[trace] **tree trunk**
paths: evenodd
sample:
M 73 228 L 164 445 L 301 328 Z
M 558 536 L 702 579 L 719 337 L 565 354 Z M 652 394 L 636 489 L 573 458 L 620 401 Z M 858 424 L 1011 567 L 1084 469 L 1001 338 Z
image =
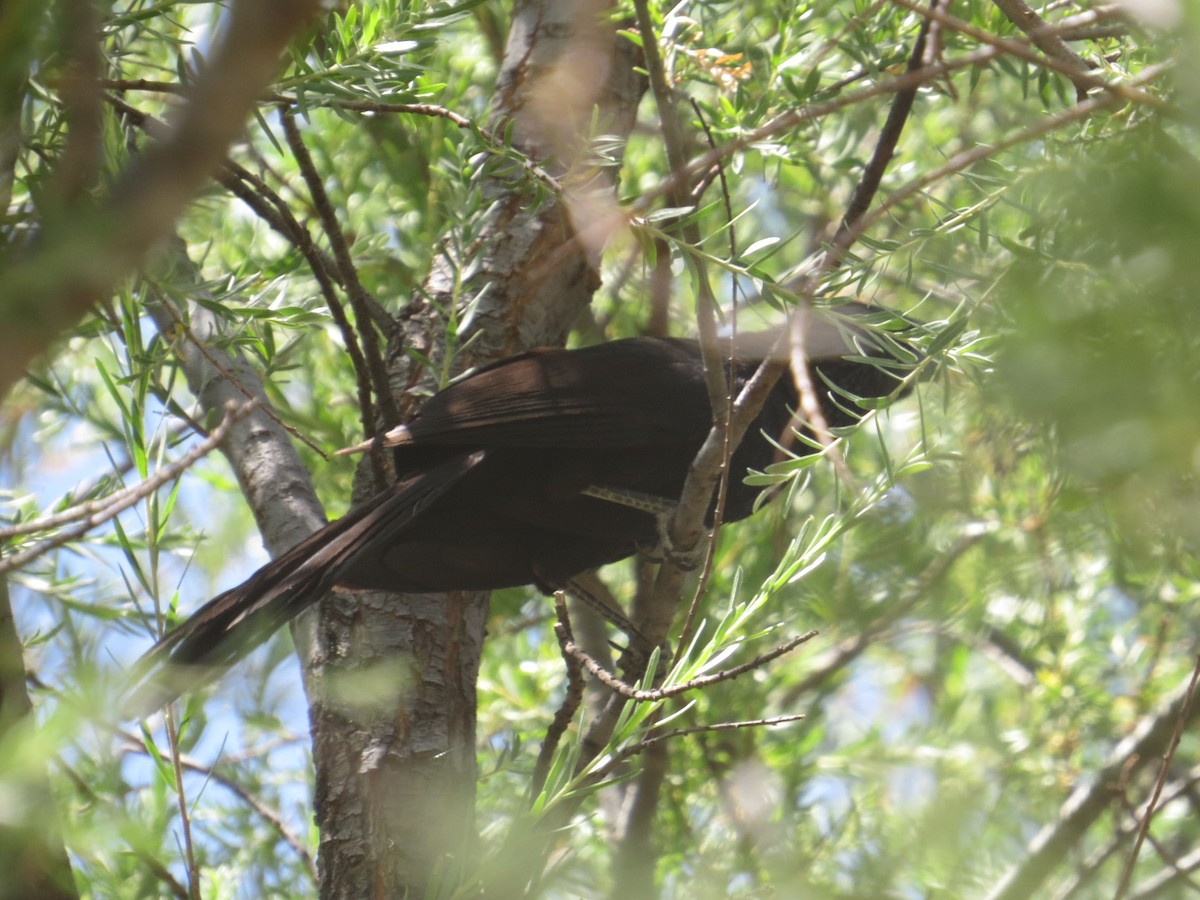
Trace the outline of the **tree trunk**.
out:
M 375 594 L 329 598 L 321 605 L 317 652 L 308 670 L 316 775 L 316 813 L 319 830 L 322 898 L 419 897 L 441 883 L 453 884 L 472 864 L 474 842 L 476 680 L 487 619 L 487 594 L 457 593 L 433 595 Z M 440 259 L 418 299 L 403 313 L 390 352 L 392 382 L 403 408 L 413 408 L 413 386 L 430 387 L 403 350 L 415 345 L 437 360 L 445 349 L 434 344 L 446 327 L 438 312 L 458 301 L 472 306 L 469 364 L 481 364 L 533 346 L 561 344 L 600 282 L 595 267 L 605 231 L 576 229 L 572 221 L 610 222 L 596 206 L 612 196 L 598 190 L 606 174 L 581 171 L 575 160 L 584 150 L 594 108 L 599 104 L 605 133 L 629 134 L 641 88 L 633 69 L 632 46 L 618 40 L 607 4 L 542 0 L 517 7 L 494 104 L 496 119 L 513 118 L 516 144 L 554 177 L 570 171 L 572 184 L 586 183 L 587 196 L 566 190 L 533 205 L 532 174 L 481 185 L 490 203 L 470 260 L 473 277 L 455 295 L 455 272 L 469 261 Z
M 69 861 L 61 839 L 56 810 L 44 767 L 20 762 L 30 758 L 29 747 L 37 745 L 36 724 L 25 682 L 26 674 L 21 643 L 14 623 L 6 581 L 0 577 L 0 762 L 0 779 L 5 796 L 5 814 L 0 826 L 0 900 L 35 898 L 42 900 L 73 900 L 78 897 Z

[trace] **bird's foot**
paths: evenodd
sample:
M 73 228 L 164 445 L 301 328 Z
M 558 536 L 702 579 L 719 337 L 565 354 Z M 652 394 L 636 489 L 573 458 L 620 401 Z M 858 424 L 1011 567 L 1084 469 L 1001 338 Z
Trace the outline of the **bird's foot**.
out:
M 700 567 L 704 561 L 706 549 L 703 540 L 688 550 L 682 550 L 676 547 L 670 535 L 670 530 L 674 513 L 673 507 L 671 511 L 655 515 L 657 540 L 654 546 L 640 549 L 643 557 L 656 564 L 670 564 L 687 573 Z
M 657 539 L 653 546 L 638 548 L 650 562 L 672 564 L 684 571 L 692 571 L 702 564 L 704 557 L 703 543 L 687 551 L 677 550 L 669 537 L 670 525 L 678 504 L 674 501 L 657 496 L 626 489 L 615 489 L 594 485 L 581 491 L 585 495 L 648 513 L 655 518 Z

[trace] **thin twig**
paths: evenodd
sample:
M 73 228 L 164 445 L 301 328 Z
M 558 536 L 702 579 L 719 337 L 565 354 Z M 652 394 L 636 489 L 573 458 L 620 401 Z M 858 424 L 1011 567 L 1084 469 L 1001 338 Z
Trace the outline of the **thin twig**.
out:
M 1165 753 L 1181 724 L 1188 725 L 1197 715 L 1196 704 L 1188 702 L 1189 688 L 1177 691 L 1153 714 L 1141 719 L 1115 747 L 1102 767 L 1078 785 L 1053 818 L 1030 843 L 1018 864 L 1003 877 L 986 896 L 990 900 L 1021 900 L 1042 895 L 1041 886 L 1053 869 L 1071 856 L 1072 850 L 1093 825 L 1112 805 L 1114 785 L 1131 776 L 1142 765 Z
M 850 231 L 869 209 L 877 194 L 885 173 L 894 156 L 897 145 L 909 118 L 918 92 L 918 85 L 914 85 L 895 92 L 887 118 L 881 130 L 873 152 L 852 195 L 838 230 L 838 235 Z M 916 73 L 928 64 L 927 46 L 930 29 L 934 19 L 927 15 L 923 19 L 907 61 L 906 73 Z M 937 8 L 938 0 L 933 0 L 929 5 L 930 10 Z M 839 245 L 835 235 L 833 252 L 837 252 Z M 841 253 L 849 248 L 840 246 Z M 840 253 L 834 259 L 840 263 Z
M 916 71 L 903 74 L 831 100 L 782 113 L 761 126 L 725 143 L 715 151 L 709 151 L 692 160 L 683 173 L 671 173 L 650 190 L 643 192 L 628 210 L 631 219 L 645 214 L 657 199 L 670 191 L 679 180 L 689 179 L 710 169 L 719 158 L 728 158 L 750 146 L 770 139 L 783 132 L 817 121 L 837 112 L 875 97 L 934 82 L 960 70 L 981 66 L 1005 55 L 1011 45 L 1026 46 L 1019 41 L 1005 39 L 1000 46 L 992 43 L 950 61 L 943 60 Z M 1141 91 L 1133 91 L 1126 99 L 1160 109 L 1164 103 L 1161 99 Z M 1139 78 L 1122 81 L 1100 81 L 1108 90 L 1121 91 L 1147 83 L 1148 79 Z M 1070 27 L 1096 20 L 1111 13 L 1106 9 L 1070 19 Z M 1035 64 L 1050 66 L 1049 61 L 1028 49 L 1024 55 L 1032 57 Z M 1156 78 L 1166 68 L 1154 66 Z M 924 15 L 924 9 L 914 4 L 916 11 Z
M 733 414 L 725 429 L 714 426 L 696 455 L 670 527 L 670 534 L 676 548 L 685 552 L 695 547 L 703 531 L 702 523 L 720 476 L 720 462 L 725 459 L 726 445 L 738 446 L 773 387 L 786 370 L 787 362 L 776 359 L 773 351 L 768 354 L 763 363 L 744 384 L 733 405 Z M 654 619 L 641 623 L 644 633 L 653 641 L 661 644 L 669 630 L 674 610 L 673 605 L 652 600 L 646 607 Z M 663 565 L 654 581 L 653 598 L 680 597 L 684 574 L 678 565 Z M 642 672 L 634 672 L 632 680 L 639 678 Z
M 162 302 L 157 305 L 164 311 L 178 329 L 216 371 L 248 402 L 259 402 L 254 393 L 241 383 L 235 373 L 202 341 L 196 336 L 189 322 L 185 320 L 174 303 L 167 300 L 160 287 L 154 286 Z M 329 460 L 329 455 L 319 446 L 295 427 L 284 422 L 274 410 L 260 403 L 260 411 L 294 438 L 307 446 L 325 460 Z M 163 338 L 170 339 L 170 334 L 163 334 Z
M 513 159 L 511 149 L 507 147 L 503 138 L 504 123 L 498 123 L 494 130 L 490 130 L 461 114 L 442 106 L 428 103 L 393 103 L 378 101 L 337 99 L 311 96 L 305 98 L 304 106 L 309 109 L 320 108 L 380 114 L 404 114 L 444 119 L 478 137 L 490 152 Z M 142 79 L 107 79 L 100 82 L 102 86 L 116 91 L 137 90 L 174 94 L 183 94 L 188 87 L 180 83 Z M 562 183 L 533 160 L 521 159 L 522 168 L 557 195 L 562 193 Z M 299 108 L 302 102 L 295 94 L 272 92 L 263 96 L 264 101 Z
M 812 313 L 809 292 L 805 292 L 789 322 L 790 330 L 789 350 L 791 362 L 791 374 L 796 384 L 799 406 L 785 434 L 799 431 L 806 425 L 820 445 L 824 454 L 831 462 L 840 479 L 848 486 L 854 486 L 855 480 L 837 445 L 826 420 L 809 369 L 807 351 L 807 335 Z M 836 265 L 836 261 L 830 260 L 830 267 Z
M 357 101 L 332 98 L 320 98 L 320 104 L 312 101 L 319 99 L 311 96 L 306 98 L 306 105 L 311 108 L 327 107 L 344 110 L 375 112 L 406 113 L 445 118 L 461 128 L 471 128 L 475 125 L 471 120 L 444 107 L 426 103 L 393 103 L 370 101 Z M 106 89 L 118 91 L 140 91 L 180 95 L 186 92 L 188 86 L 182 83 L 139 78 L 135 79 L 101 79 L 100 86 Z M 298 106 L 300 101 L 296 95 L 279 92 L 271 92 L 264 95 L 263 99 L 268 102 Z
M 340 278 L 354 309 L 359 326 L 359 336 L 380 408 L 384 411 L 385 426 L 398 425 L 399 419 L 388 383 L 388 379 L 377 335 L 371 326 L 374 319 L 370 309 L 380 306 L 378 302 L 364 287 L 359 277 L 344 234 L 331 201 L 296 124 L 294 113 L 289 107 L 282 111 L 285 132 L 318 213 L 326 237 L 332 247 Z
M 554 753 L 583 699 L 585 688 L 582 663 L 566 651 L 566 646 L 574 642 L 563 592 L 558 590 L 553 597 L 557 619 L 555 629 L 566 669 L 567 685 L 563 700 L 556 712 L 541 744 L 531 780 L 531 799 L 536 798 L 544 787 Z
M 1189 682 L 1184 701 L 1179 713 L 1171 739 L 1163 755 L 1158 774 L 1149 801 L 1143 814 L 1133 846 L 1126 861 L 1114 900 L 1121 900 L 1127 892 L 1140 849 L 1146 838 L 1173 760 L 1181 740 L 1185 724 L 1189 720 L 1194 702 L 1197 686 L 1200 681 L 1200 655 L 1197 655 L 1196 662 Z
M 1145 840 L 1158 855 L 1165 867 L 1155 875 L 1159 877 L 1167 872 L 1171 873 L 1172 880 L 1179 880 L 1191 887 L 1196 894 L 1200 896 L 1200 883 L 1189 874 L 1193 867 L 1185 857 L 1181 859 L 1178 853 L 1156 838 L 1152 832 L 1147 832 Z M 1130 800 L 1126 789 L 1118 792 L 1117 799 L 1123 810 L 1135 824 L 1132 828 L 1122 830 L 1118 833 L 1126 838 L 1134 836 L 1139 829 L 1143 820 Z M 1165 808 L 1169 798 L 1162 798 L 1156 807 L 1156 811 Z M 1144 892 L 1144 887 L 1137 892 Z
M 728 478 L 728 454 L 741 438 L 731 432 L 731 384 L 726 375 L 717 340 L 717 305 L 702 257 L 694 259 L 698 289 L 696 319 L 706 387 L 715 422 L 686 479 L 681 501 L 667 526 L 667 538 L 682 555 L 691 552 L 703 537 L 702 524 L 720 480 Z M 658 40 L 646 0 L 635 0 L 634 6 L 652 92 L 658 107 L 668 164 L 673 174 L 671 186 L 665 193 L 671 206 L 683 208 L 690 204 L 690 177 L 684 174 L 687 167 L 683 135 L 674 98 L 658 46 Z M 638 628 L 654 647 L 665 642 L 682 594 L 683 574 L 678 565 L 663 565 L 647 599 L 636 606 Z M 617 705 L 611 701 L 590 728 L 583 746 L 596 750 L 605 743 L 604 730 L 614 727 L 620 713 Z M 623 655 L 622 669 L 632 681 L 640 678 L 649 659 L 640 647 Z M 680 226 L 684 245 L 701 246 L 698 225 L 693 221 Z M 764 390 L 758 402 L 759 408 L 767 395 Z M 588 763 L 586 751 L 580 765 Z
M 725 428 L 723 434 L 725 443 L 722 460 L 722 477 L 718 480 L 711 533 L 706 545 L 704 558 L 680 636 L 680 644 L 686 646 L 690 641 L 698 614 L 714 565 L 718 538 L 727 501 L 729 482 L 729 462 L 734 450 L 730 440 L 729 428 Z M 731 312 L 729 318 L 731 328 L 730 353 L 726 363 L 725 384 L 732 385 L 735 380 L 737 362 L 734 357 L 737 333 L 737 311 L 740 283 L 737 275 L 731 275 Z M 729 239 L 729 259 L 737 259 L 737 245 L 731 196 L 723 161 L 718 161 L 715 167 L 721 188 Z M 716 149 L 715 138 L 697 101 L 693 97 L 690 103 L 704 131 L 709 148 Z M 732 390 L 726 390 L 724 415 L 726 423 L 733 418 L 733 401 Z
M 781 716 L 697 726 L 662 732 L 644 740 L 622 748 L 603 764 L 589 773 L 589 780 L 593 782 L 601 781 L 627 761 L 653 745 L 680 737 L 694 734 L 727 731 L 749 728 L 768 727 L 800 721 L 806 718 L 802 713 Z
M 1072 880 L 1055 893 L 1054 900 L 1070 900 L 1088 887 L 1097 877 L 1107 861 L 1123 848 L 1127 846 L 1140 824 L 1141 816 L 1134 813 L 1131 821 L 1121 821 L 1106 845 L 1100 848 L 1075 868 Z M 1166 786 L 1160 801 L 1160 809 L 1179 799 L 1191 796 L 1200 780 L 1200 766 L 1195 766 L 1179 778 L 1175 779 Z M 1176 862 L 1174 869 L 1175 874 L 1189 884 L 1195 883 Z M 1196 886 L 1196 891 L 1200 895 L 1200 886 Z
M 1046 21 L 1022 0 L 992 0 L 995 4 L 1013 24 L 1028 36 L 1033 43 L 1047 55 L 1059 60 L 1081 73 L 1087 73 L 1092 66 L 1067 45 L 1062 37 L 1051 32 L 1047 27 Z M 1074 75 L 1068 75 L 1076 89 L 1077 100 L 1081 102 L 1087 98 L 1089 85 Z
M 272 228 L 295 246 L 313 269 L 320 269 L 326 279 L 336 281 L 341 277 L 333 258 L 316 246 L 306 227 L 296 218 L 287 202 L 258 176 L 243 166 L 231 160 L 226 160 L 221 171 L 215 176 L 218 182 L 244 203 Z
M 634 0 L 636 17 L 652 93 L 656 101 L 669 170 L 672 174 L 672 186 L 664 193 L 670 205 L 677 208 L 686 208 L 690 203 L 690 180 L 693 173 L 689 173 L 680 119 L 673 92 L 667 80 L 665 64 L 659 51 L 658 40 L 650 14 L 647 0 Z M 717 304 L 701 259 L 695 256 L 698 293 L 696 307 L 696 318 L 699 342 L 710 402 L 714 413 L 714 429 L 726 429 L 730 390 L 717 347 Z M 701 240 L 698 224 L 692 221 L 682 225 L 682 237 L 688 243 L 699 247 Z
M 379 349 L 372 327 L 364 291 L 358 283 L 357 275 L 327 194 L 290 110 L 284 109 L 281 116 L 286 137 L 333 248 L 335 260 L 361 328 L 356 332 L 331 284 L 315 272 L 333 318 L 342 334 L 343 344 L 355 371 L 360 413 L 365 437 L 377 434 L 376 419 L 377 404 L 372 401 L 372 387 L 379 404 L 386 398 L 391 405 L 391 394 Z M 376 486 L 385 485 L 389 479 L 382 449 L 374 446 L 369 456 Z
M 0 560 L 0 575 L 19 568 L 61 546 L 82 536 L 161 488 L 219 445 L 234 422 L 244 417 L 258 405 L 251 401 L 237 407 L 227 408 L 225 418 L 204 440 L 190 450 L 176 462 L 163 467 L 138 484 L 123 490 L 102 501 L 90 502 L 79 508 L 9 529 L 0 532 L 0 541 L 20 534 L 57 527 L 53 520 L 69 515 L 67 521 L 79 521 L 78 525 L 30 548 Z
M 627 699 L 643 702 L 659 701 L 736 678 L 748 672 L 758 669 L 818 636 L 819 632 L 814 630 L 794 638 L 775 648 L 754 658 L 746 663 L 666 687 L 647 690 L 634 687 L 605 669 L 567 636 L 560 637 L 560 645 L 564 656 L 569 656 L 576 660 L 594 677 L 617 694 Z
M 315 862 L 311 853 L 304 843 L 287 824 L 280 813 L 269 806 L 232 778 L 226 775 L 217 767 L 206 764 L 181 752 L 177 757 L 182 768 L 202 775 L 225 788 L 238 797 L 272 828 L 300 859 L 306 871 L 315 883 L 318 876 Z M 119 732 L 127 743 L 127 750 L 145 754 L 150 753 L 144 741 L 132 733 Z M 224 765 L 232 760 L 226 759 Z
M 175 720 L 174 710 L 168 706 L 164 711 L 165 726 L 170 752 L 171 767 L 174 778 L 174 787 L 180 819 L 184 854 L 187 871 L 187 886 L 189 900 L 201 900 L 199 865 L 196 859 L 187 795 L 184 789 L 178 726 Z
M 1024 41 L 999 37 L 983 29 L 977 28 L 964 20 L 938 9 L 929 9 L 927 14 L 916 0 L 890 0 L 896 4 L 919 14 L 926 14 L 938 21 L 944 26 L 1034 65 L 1051 70 L 1068 78 L 1079 89 L 1083 89 L 1086 100 L 1086 89 L 1095 88 L 1118 95 L 1131 102 L 1137 102 L 1157 108 L 1163 105 L 1163 100 L 1136 89 L 1127 81 L 1113 80 L 1085 71 L 1079 71 L 1073 61 L 1065 61 L 1054 56 L 1044 56 Z M 1044 42 L 1056 34 L 1058 29 L 1043 26 L 1034 30 L 1038 40 Z
M 958 153 L 942 166 L 891 194 L 874 212 L 865 216 L 849 232 L 856 239 L 894 208 L 934 183 L 968 168 L 976 163 L 1011 147 L 1026 143 L 1075 121 L 1083 119 L 1099 111 L 1118 105 L 1124 98 L 1116 94 L 1104 94 L 1090 99 L 1029 126 L 989 146 L 979 146 Z M 1147 84 L 1171 69 L 1174 65 L 1168 62 L 1148 67 L 1128 82 L 1133 85 Z

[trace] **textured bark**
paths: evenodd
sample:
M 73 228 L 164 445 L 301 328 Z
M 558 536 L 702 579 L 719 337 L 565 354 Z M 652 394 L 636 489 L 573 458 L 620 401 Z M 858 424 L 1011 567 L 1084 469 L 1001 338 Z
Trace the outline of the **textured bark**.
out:
M 414 595 L 377 594 L 330 598 L 320 607 L 319 651 L 310 674 L 317 818 L 321 833 L 321 894 L 323 898 L 419 897 L 440 883 L 453 883 L 471 865 L 475 840 L 475 687 L 486 624 L 487 594 Z M 530 2 L 517 6 L 495 104 L 496 119 L 512 118 L 517 145 L 565 184 L 561 202 L 551 198 L 535 208 L 519 175 L 481 186 L 491 203 L 476 246 L 469 248 L 471 277 L 458 299 L 471 305 L 470 352 L 458 365 L 477 365 L 537 345 L 560 344 L 600 283 L 594 266 L 607 231 L 590 228 L 581 240 L 572 219 L 602 224 L 615 221 L 611 178 L 575 166 L 595 105 L 600 104 L 608 133 L 629 134 L 640 90 L 628 48 L 620 49 L 613 25 L 604 21 L 609 6 L 592 2 Z M 430 383 L 403 352 L 407 345 L 440 360 L 443 352 L 436 339 L 446 330 L 438 312 L 454 302 L 455 271 L 468 260 L 442 260 L 428 276 L 421 297 L 402 314 L 389 354 L 392 383 L 402 409 L 413 409 Z
M 37 740 L 31 702 L 25 684 L 26 674 L 21 643 L 14 623 L 6 582 L 0 578 L 0 777 L 5 795 L 6 813 L 0 826 L 0 900 L 35 898 L 42 900 L 72 900 L 77 897 L 72 872 L 60 835 L 56 812 L 45 770 L 27 767 L 7 769 L 5 764 L 21 760 L 25 755 L 14 748 L 27 748 Z
M 239 405 L 253 398 L 260 407 L 232 425 L 221 449 L 234 471 L 270 555 L 279 556 L 325 524 L 326 517 L 310 476 L 283 425 L 269 414 L 270 402 L 257 369 L 238 352 L 224 349 L 226 339 L 220 319 L 204 304 L 192 302 L 182 311 L 172 298 L 160 295 L 147 310 L 161 335 L 174 335 L 179 321 L 186 321 L 187 339 L 174 341 L 176 356 L 192 391 L 209 421 L 219 421 L 229 404 Z M 171 270 L 180 294 L 195 298 L 202 290 L 203 278 L 178 238 L 171 243 L 171 256 L 158 261 Z M 315 612 L 301 614 L 290 626 L 300 660 L 309 661 L 317 654 L 313 631 Z

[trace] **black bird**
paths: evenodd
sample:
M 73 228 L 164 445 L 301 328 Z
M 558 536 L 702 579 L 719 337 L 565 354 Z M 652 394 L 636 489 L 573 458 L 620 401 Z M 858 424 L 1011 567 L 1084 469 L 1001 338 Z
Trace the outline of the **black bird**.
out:
M 394 450 L 397 481 L 260 569 L 242 584 L 214 598 L 148 652 L 139 667 L 147 693 L 165 696 L 163 668 L 178 673 L 229 665 L 332 588 L 420 592 L 493 589 L 531 584 L 548 593 L 566 586 L 571 577 L 656 545 L 659 531 L 654 510 L 679 499 L 689 467 L 714 421 L 697 343 L 685 340 L 635 337 L 577 350 L 532 350 L 475 371 L 428 399 L 414 419 L 381 439 Z M 887 396 L 900 383 L 886 366 L 896 355 L 875 344 L 857 327 L 813 318 L 808 337 L 809 369 L 828 426 L 852 425 L 864 412 L 852 398 Z M 798 401 L 793 379 L 784 374 L 732 456 L 724 521 L 748 517 L 759 491 L 743 483 L 747 471 L 763 469 L 774 460 Z M 767 334 L 738 338 L 733 391 L 741 389 L 773 342 Z M 812 452 L 808 445 L 793 443 L 794 453 Z

